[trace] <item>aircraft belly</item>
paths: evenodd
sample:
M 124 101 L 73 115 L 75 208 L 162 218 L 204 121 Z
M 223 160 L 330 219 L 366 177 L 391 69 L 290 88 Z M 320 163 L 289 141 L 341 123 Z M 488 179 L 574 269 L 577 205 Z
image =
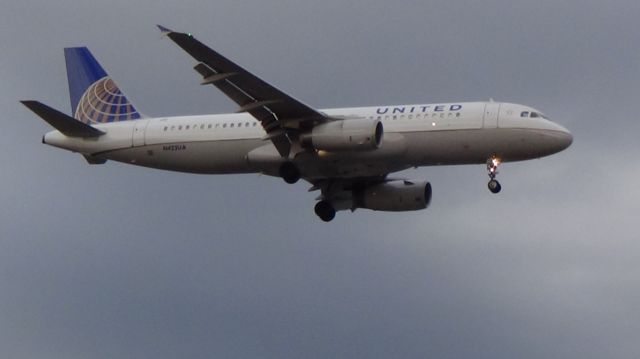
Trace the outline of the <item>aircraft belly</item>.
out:
M 467 164 L 484 164 L 489 157 L 497 155 L 504 161 L 518 161 L 541 157 L 549 154 L 545 149 L 545 142 L 548 141 L 547 136 L 528 129 L 508 129 L 496 128 L 494 129 L 481 129 L 446 131 L 429 131 L 404 134 L 410 146 L 406 157 L 412 163 L 419 166 Z
M 313 179 L 332 178 L 345 178 L 374 177 L 383 176 L 393 172 L 404 170 L 413 167 L 402 163 L 386 163 L 378 161 L 355 163 L 357 162 L 347 162 L 335 163 L 321 162 L 306 164 L 301 169 L 304 177 Z
M 248 140 L 220 141 L 207 141 L 149 145 L 113 151 L 99 157 L 141 166 L 174 171 L 194 173 L 211 174 L 249 173 L 257 171 L 250 168 L 246 159 L 246 154 L 253 149 L 263 144 L 261 140 L 252 139 Z

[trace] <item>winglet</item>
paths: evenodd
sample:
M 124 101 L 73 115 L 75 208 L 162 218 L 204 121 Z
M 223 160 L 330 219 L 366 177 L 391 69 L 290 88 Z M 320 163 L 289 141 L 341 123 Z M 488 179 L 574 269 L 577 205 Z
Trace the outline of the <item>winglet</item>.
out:
M 56 129 L 65 135 L 71 137 L 81 137 L 85 138 L 94 137 L 98 137 L 106 133 L 89 125 L 79 121 L 67 115 L 52 108 L 37 101 L 20 101 L 24 105 Z
M 168 34 L 174 32 L 174 31 L 168 28 L 158 24 L 159 25 L 156 25 L 162 33 L 163 34 L 167 35 Z

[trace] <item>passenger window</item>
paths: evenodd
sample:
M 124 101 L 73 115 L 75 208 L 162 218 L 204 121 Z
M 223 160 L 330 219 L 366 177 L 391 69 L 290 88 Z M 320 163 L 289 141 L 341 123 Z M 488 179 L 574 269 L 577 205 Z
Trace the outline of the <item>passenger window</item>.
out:
M 247 121 L 245 124 L 245 127 L 249 127 L 250 125 L 249 121 L 248 123 Z
M 212 124 L 208 124 L 208 129 L 211 129 L 212 128 Z
M 257 126 L 257 122 L 254 122 L 253 125 L 254 127 Z
M 178 125 L 178 130 L 182 130 L 182 125 L 180 125 L 179 127 Z
M 164 128 L 164 131 L 167 131 L 168 129 L 168 128 L 166 125 Z
M 227 126 L 227 125 L 225 122 L 223 125 L 223 128 L 226 128 Z
M 234 127 L 234 123 L 231 123 L 230 126 L 232 129 Z
M 203 124 L 199 127 L 202 129 L 204 129 L 205 125 Z
M 219 128 L 220 124 L 216 123 L 215 126 L 216 129 Z

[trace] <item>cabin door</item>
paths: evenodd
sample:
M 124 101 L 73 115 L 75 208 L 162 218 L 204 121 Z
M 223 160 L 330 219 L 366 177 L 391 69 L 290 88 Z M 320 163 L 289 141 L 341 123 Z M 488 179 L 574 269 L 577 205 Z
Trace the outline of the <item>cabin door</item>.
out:
M 498 124 L 498 116 L 500 107 L 500 103 L 490 102 L 485 105 L 483 121 L 483 128 L 497 128 Z
M 133 138 L 132 143 L 134 147 L 140 146 L 144 146 L 145 144 L 145 133 L 146 125 L 147 127 L 149 121 L 144 119 L 139 119 L 137 120 L 133 120 L 134 124 L 133 133 Z

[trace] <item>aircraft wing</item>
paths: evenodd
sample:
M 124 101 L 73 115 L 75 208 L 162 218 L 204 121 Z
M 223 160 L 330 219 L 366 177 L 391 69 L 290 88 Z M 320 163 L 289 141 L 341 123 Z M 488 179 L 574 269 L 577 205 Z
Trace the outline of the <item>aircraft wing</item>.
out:
M 194 68 L 203 78 L 202 85 L 212 84 L 240 106 L 237 112 L 247 112 L 260 121 L 267 134 L 267 138 L 273 142 L 281 156 L 288 158 L 292 140 L 295 140 L 300 129 L 312 127 L 316 122 L 323 122 L 329 120 L 326 116 L 283 92 L 254 75 L 197 40 L 190 34 L 175 32 L 162 26 L 158 26 L 162 32 L 199 62 Z

